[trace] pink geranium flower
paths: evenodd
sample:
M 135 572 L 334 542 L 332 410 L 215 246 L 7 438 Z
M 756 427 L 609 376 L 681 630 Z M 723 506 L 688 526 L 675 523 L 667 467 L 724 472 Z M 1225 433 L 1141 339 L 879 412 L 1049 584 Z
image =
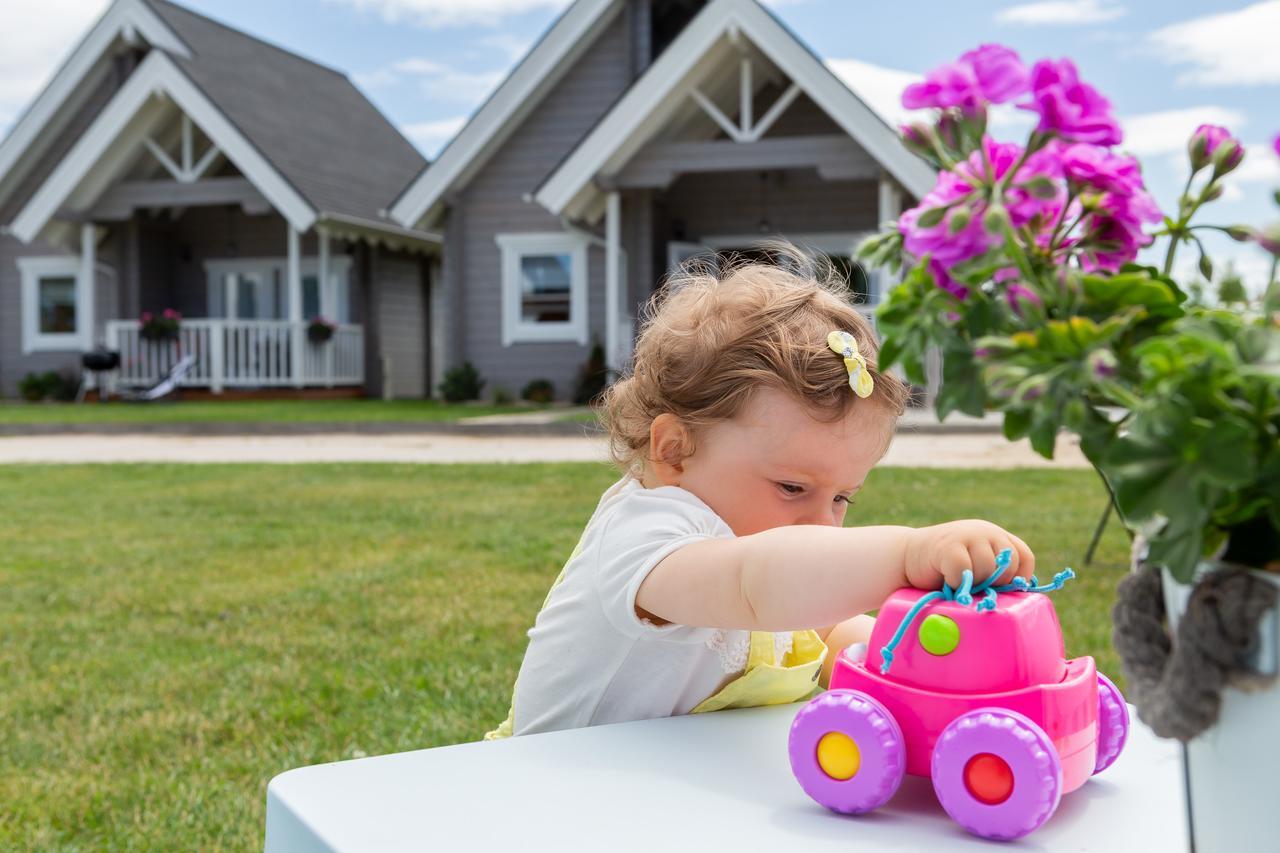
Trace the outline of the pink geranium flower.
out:
M 974 50 L 965 53 L 954 63 L 944 65 L 930 72 L 924 81 L 910 85 L 903 91 L 902 104 L 909 109 L 937 108 L 941 109 L 956 108 L 969 115 L 978 114 L 988 103 L 1003 103 L 1027 91 L 1028 72 L 1015 51 L 1001 45 L 985 44 Z
M 1022 156 L 1023 148 L 1015 143 L 1000 143 L 988 137 L 983 142 L 984 152 L 976 152 L 952 170 L 940 173 L 934 188 L 923 198 L 918 206 L 903 213 L 899 221 L 905 249 L 917 258 L 928 256 L 948 270 L 960 263 L 983 254 L 1004 240 L 1003 235 L 990 233 L 983 225 L 985 204 L 975 190 L 1004 176 Z M 1037 177 L 1053 180 L 1061 177 L 1061 169 L 1051 152 L 1040 151 L 1030 156 L 1010 183 L 1005 200 L 1011 223 L 1016 227 L 1054 220 L 1064 201 L 1065 191 L 1059 191 L 1050 199 L 1040 198 L 1021 187 Z M 948 206 L 952 207 L 939 223 L 921 227 L 920 220 L 925 211 Z M 969 215 L 969 221 L 962 225 L 955 217 L 964 209 Z M 989 161 L 992 173 L 989 177 L 985 172 Z
M 1064 140 L 1102 145 L 1114 145 L 1122 142 L 1123 134 L 1117 121 L 1111 114 L 1111 103 L 1095 89 L 1079 79 L 1077 69 L 1070 59 L 1056 61 L 1042 60 L 1032 68 L 1030 82 L 1032 100 L 1018 107 L 1040 113 L 1040 120 L 1036 130 L 1047 133 L 1054 133 Z

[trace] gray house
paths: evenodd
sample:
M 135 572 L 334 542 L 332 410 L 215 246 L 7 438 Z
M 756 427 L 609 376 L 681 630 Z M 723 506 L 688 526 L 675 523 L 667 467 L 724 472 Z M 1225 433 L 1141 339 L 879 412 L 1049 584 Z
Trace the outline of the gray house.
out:
M 439 254 L 440 237 L 390 220 L 384 211 L 426 163 L 422 156 L 342 74 L 161 0 L 115 0 L 0 144 L 0 391 L 12 396 L 20 378 L 31 371 L 79 370 L 81 352 L 103 343 L 123 356 L 116 381 L 137 384 L 152 381 L 183 355 L 196 359 L 185 384 L 218 392 L 235 389 L 335 388 L 420 397 L 428 393 L 425 352 L 429 266 Z M 139 316 L 167 309 L 182 313 L 177 341 L 142 340 Z M 320 315 L 337 324 L 327 343 L 309 341 L 306 321 Z
M 0 245 L 0 388 L 8 394 L 25 371 L 73 361 L 93 342 L 121 350 L 126 382 L 153 374 L 179 351 L 199 353 L 198 369 L 186 382 L 209 389 L 344 386 L 379 395 L 429 395 L 449 368 L 470 360 L 493 387 L 519 391 L 530 379 L 549 378 L 563 398 L 598 340 L 612 368 L 626 365 L 640 308 L 675 263 L 702 253 L 749 252 L 763 240 L 784 237 L 846 265 L 856 241 L 933 186 L 933 171 L 903 149 L 892 130 L 757 0 L 575 0 L 435 160 L 428 166 L 343 76 L 160 0 L 117 0 L 0 147 L 0 218 L 9 228 Z M 138 339 L 138 312 L 165 307 L 183 311 L 181 341 L 158 345 Z M 335 337 L 322 345 L 306 340 L 305 323 L 315 313 L 340 321 Z M 853 276 L 870 308 L 881 294 L 878 280 Z

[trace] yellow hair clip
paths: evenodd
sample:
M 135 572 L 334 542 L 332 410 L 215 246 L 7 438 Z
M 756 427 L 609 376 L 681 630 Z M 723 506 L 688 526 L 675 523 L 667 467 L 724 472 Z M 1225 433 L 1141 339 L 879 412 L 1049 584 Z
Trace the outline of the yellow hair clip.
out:
M 849 375 L 849 383 L 851 388 L 858 397 L 867 398 L 873 393 L 874 382 L 869 372 L 865 358 L 859 353 L 856 339 L 850 333 L 843 331 L 832 331 L 828 336 L 827 341 L 829 348 L 838 355 L 842 356 Z

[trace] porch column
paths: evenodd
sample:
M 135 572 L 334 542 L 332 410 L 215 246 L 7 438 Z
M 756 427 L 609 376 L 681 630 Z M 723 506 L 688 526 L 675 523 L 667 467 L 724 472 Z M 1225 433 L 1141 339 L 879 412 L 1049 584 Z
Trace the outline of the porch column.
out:
M 327 228 L 317 227 L 318 243 L 317 283 L 320 315 L 336 324 L 336 296 L 330 277 L 330 242 Z M 333 387 L 335 349 L 338 341 L 332 340 L 324 348 L 325 387 Z
M 608 193 L 606 200 L 605 235 L 606 242 L 605 319 L 605 361 L 608 368 L 616 370 L 621 368 L 619 361 L 619 332 L 620 320 L 619 311 L 621 280 L 621 204 L 619 191 L 615 190 Z
M 877 222 L 880 227 L 888 222 L 897 220 L 901 213 L 901 194 L 897 186 L 888 175 L 881 173 L 879 180 L 878 195 L 878 213 Z M 871 286 L 868 300 L 871 305 L 878 304 L 883 293 L 886 289 L 883 279 L 885 274 L 884 270 L 877 270 L 872 277 Z
M 78 293 L 77 303 L 80 314 L 78 322 L 83 330 L 81 337 L 85 349 L 93 349 L 97 342 L 97 337 L 95 328 L 96 300 L 95 272 L 96 268 L 96 230 L 93 222 L 84 222 L 81 227 L 81 250 L 80 267 L 77 285 Z
M 290 333 L 290 367 L 294 387 L 303 387 L 304 332 L 302 322 L 302 293 L 300 259 L 300 234 L 291 223 L 287 223 L 288 247 L 287 267 L 288 307 L 288 317 Z
M 330 239 L 327 229 L 317 227 L 318 245 L 318 286 L 319 290 L 320 314 L 332 322 L 337 322 L 336 309 L 336 295 L 333 291 L 332 283 L 330 279 Z

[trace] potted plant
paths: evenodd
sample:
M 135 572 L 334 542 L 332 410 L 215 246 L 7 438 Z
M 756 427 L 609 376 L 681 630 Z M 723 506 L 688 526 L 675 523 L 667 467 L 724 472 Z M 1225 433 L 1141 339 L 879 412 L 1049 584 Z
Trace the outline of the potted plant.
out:
M 321 316 L 316 316 L 309 321 L 307 328 L 307 337 L 312 344 L 319 345 L 328 342 L 336 332 L 337 324 Z
M 899 362 L 910 380 L 925 384 L 925 354 L 936 346 L 944 356 L 942 382 L 935 401 L 938 414 L 1003 412 L 1004 434 L 1051 458 L 1059 430 L 1072 432 L 1107 486 L 1114 507 L 1136 539 L 1134 572 L 1121 583 L 1115 617 L 1116 645 L 1139 716 L 1159 734 L 1185 742 L 1193 831 L 1202 844 L 1278 836 L 1280 821 L 1262 774 L 1280 759 L 1280 742 L 1268 725 L 1280 714 L 1280 692 L 1274 679 L 1280 532 L 1280 292 L 1274 259 L 1266 293 L 1239 309 L 1193 301 L 1171 276 L 1179 249 L 1198 249 L 1200 272 L 1211 281 L 1215 268 L 1201 241 L 1205 230 L 1217 229 L 1280 257 L 1280 231 L 1192 224 L 1199 211 L 1223 193 L 1222 178 L 1240 165 L 1245 148 L 1224 128 L 1201 126 L 1189 141 L 1190 174 L 1175 215 L 1163 215 L 1145 188 L 1138 161 L 1115 151 L 1123 136 L 1106 99 L 1080 78 L 1070 60 L 1042 61 L 1028 69 L 1009 48 L 986 44 L 904 90 L 904 107 L 935 109 L 934 120 L 902 128 L 904 143 L 939 169 L 938 183 L 918 204 L 860 247 L 860 256 L 904 275 L 876 314 L 883 340 L 881 368 Z M 1025 143 L 999 142 L 987 133 L 988 106 L 1013 101 L 1039 118 Z M 1160 268 L 1138 263 L 1138 253 L 1159 238 L 1167 241 Z M 1235 688 L 1245 684 L 1268 689 L 1246 694 Z
M 139 316 L 140 328 L 139 334 L 145 340 L 153 342 L 171 341 L 178 338 L 182 316 L 178 311 L 166 307 L 158 316 L 146 310 Z

